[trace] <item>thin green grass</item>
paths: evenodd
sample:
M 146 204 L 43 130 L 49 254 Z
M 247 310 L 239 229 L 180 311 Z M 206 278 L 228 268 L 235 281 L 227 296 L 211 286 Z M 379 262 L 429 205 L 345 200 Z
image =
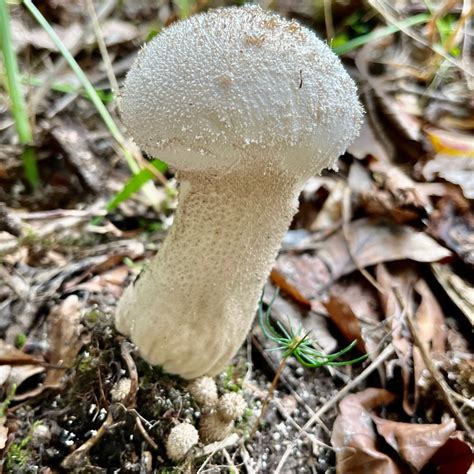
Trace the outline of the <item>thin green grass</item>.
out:
M 426 23 L 430 20 L 431 16 L 429 13 L 421 13 L 405 19 L 399 22 L 399 26 L 395 25 L 389 25 L 375 30 L 348 41 L 343 44 L 333 48 L 334 53 L 338 55 L 343 55 L 364 45 L 373 41 L 375 41 L 400 31 L 400 27 L 411 27 L 420 24 Z
M 55 92 L 58 92 L 64 94 L 79 94 L 86 99 L 90 100 L 90 98 L 85 90 L 80 86 L 64 82 L 58 82 L 56 81 L 51 84 L 50 89 Z M 36 87 L 40 87 L 43 85 L 43 81 L 39 78 L 34 76 L 21 76 L 21 82 L 30 86 Z M 113 101 L 114 97 L 112 92 L 108 90 L 95 88 L 96 92 L 99 97 L 103 103 L 109 103 Z
M 135 193 L 139 191 L 146 183 L 154 179 L 154 173 L 149 169 L 143 169 L 137 174 L 131 177 L 123 187 L 107 204 L 106 208 L 108 212 L 110 212 L 117 208 L 119 204 L 126 200 Z M 159 172 L 164 173 L 169 167 L 162 161 L 155 159 L 150 162 L 150 165 Z
M 31 0 L 23 0 L 24 5 L 49 36 L 79 80 L 82 86 L 104 122 L 112 136 L 116 141 L 132 173 L 136 175 L 140 172 L 141 168 L 131 152 L 128 148 L 126 140 L 93 86 L 79 65 L 40 11 L 36 7 Z M 150 181 L 144 184 L 143 189 L 149 201 L 153 206 L 155 198 L 155 191 L 153 183 Z
M 191 0 L 175 0 L 175 4 L 177 5 L 178 9 L 178 14 L 180 19 L 184 19 L 190 16 L 192 12 L 194 2 Z
M 40 183 L 39 175 L 35 150 L 32 148 L 33 142 L 33 134 L 29 120 L 25 102 L 21 88 L 20 76 L 15 52 L 13 48 L 11 38 L 9 10 L 5 0 L 0 0 L 0 45 L 3 55 L 3 59 L 8 93 L 10 98 L 11 106 L 11 110 L 14 120 L 20 144 L 24 146 L 24 150 L 22 154 L 22 158 L 25 175 L 28 182 L 33 190 L 37 189 Z

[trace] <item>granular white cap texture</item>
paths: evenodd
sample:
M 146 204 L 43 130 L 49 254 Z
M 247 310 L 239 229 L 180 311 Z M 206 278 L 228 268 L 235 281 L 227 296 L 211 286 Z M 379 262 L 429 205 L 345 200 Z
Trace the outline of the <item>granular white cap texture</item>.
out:
M 212 406 L 217 402 L 218 397 L 217 388 L 213 378 L 208 376 L 204 376 L 196 379 L 191 382 L 188 387 L 189 392 L 200 406 L 204 408 Z
M 112 401 L 115 402 L 122 402 L 126 399 L 129 394 L 131 387 L 131 378 L 124 377 L 114 384 L 110 392 Z
M 241 394 L 237 393 L 227 393 L 222 395 L 218 402 L 217 409 L 219 416 L 223 419 L 228 421 L 235 420 L 239 418 L 244 414 L 247 404 L 245 400 Z
M 189 423 L 185 422 L 179 424 L 172 428 L 166 442 L 166 451 L 169 458 L 174 461 L 178 461 L 184 458 L 189 451 L 199 442 L 199 434 L 195 427 Z
M 171 25 L 151 41 L 141 52 L 127 76 L 123 93 L 123 121 L 139 145 L 151 155 L 158 156 L 176 168 L 189 171 L 213 168 L 228 169 L 250 161 L 263 160 L 278 153 L 281 167 L 299 167 L 306 172 L 316 173 L 332 164 L 358 134 L 362 115 L 355 85 L 334 53 L 311 30 L 254 5 L 213 10 Z

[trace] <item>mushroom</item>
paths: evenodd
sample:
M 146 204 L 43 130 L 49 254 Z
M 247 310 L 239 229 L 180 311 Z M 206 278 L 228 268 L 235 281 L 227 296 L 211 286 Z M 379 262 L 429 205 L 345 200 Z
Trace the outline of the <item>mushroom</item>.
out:
M 116 327 L 136 344 L 143 358 L 185 378 L 217 374 L 225 368 L 242 343 L 250 328 L 263 286 L 279 249 L 280 242 L 298 208 L 298 197 L 306 180 L 327 167 L 334 168 L 338 157 L 357 136 L 363 113 L 357 97 L 356 86 L 332 51 L 307 28 L 254 5 L 213 10 L 171 25 L 141 50 L 125 81 L 122 100 L 124 123 L 136 141 L 148 154 L 158 156 L 176 170 L 180 188 L 174 223 L 159 251 L 136 281 L 126 289 L 117 307 Z
M 167 455 L 171 460 L 177 462 L 183 459 L 188 453 L 199 441 L 199 434 L 196 428 L 187 422 L 182 422 L 172 428 L 165 444 Z

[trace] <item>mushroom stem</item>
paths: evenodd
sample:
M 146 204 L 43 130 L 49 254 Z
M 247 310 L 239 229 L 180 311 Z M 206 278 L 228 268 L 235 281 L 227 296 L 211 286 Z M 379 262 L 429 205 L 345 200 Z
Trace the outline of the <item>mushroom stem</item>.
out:
M 131 338 L 139 348 L 141 354 L 149 363 L 161 365 L 166 371 L 188 378 L 217 374 L 225 368 L 242 343 L 251 325 L 262 288 L 279 248 L 281 240 L 298 206 L 298 196 L 305 179 L 297 179 L 273 163 L 269 163 L 262 169 L 245 167 L 231 172 L 180 172 L 178 176 L 181 183 L 178 206 L 174 223 L 160 250 L 137 281 L 126 290 L 119 303 L 116 322 L 118 330 Z

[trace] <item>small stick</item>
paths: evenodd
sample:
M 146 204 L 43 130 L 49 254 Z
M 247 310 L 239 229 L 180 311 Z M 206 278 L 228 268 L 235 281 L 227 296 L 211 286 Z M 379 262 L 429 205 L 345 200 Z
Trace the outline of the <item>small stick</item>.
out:
M 442 396 L 447 406 L 460 427 L 464 430 L 470 439 L 473 439 L 473 433 L 469 425 L 455 403 L 451 394 L 451 389 L 439 371 L 432 362 L 430 354 L 428 350 L 418 334 L 417 328 L 410 308 L 407 308 L 406 313 L 406 320 L 412 337 L 415 344 L 418 348 L 422 357 L 424 364 L 430 373 Z M 396 288 L 394 292 L 395 292 L 397 299 L 402 307 L 406 307 L 402 298 Z
M 302 428 L 302 432 L 299 433 L 294 441 L 288 446 L 277 467 L 274 474 L 280 474 L 285 463 L 303 432 L 308 430 L 313 424 L 317 422 L 320 417 L 335 405 L 351 391 L 355 388 L 385 361 L 394 354 L 395 350 L 392 344 L 389 344 L 366 369 L 363 370 L 356 378 L 346 385 L 332 398 L 318 409 L 314 414 Z
M 129 392 L 126 397 L 123 403 L 127 408 L 133 408 L 135 405 L 136 400 L 135 400 L 137 392 L 139 387 L 138 382 L 138 374 L 135 362 L 131 355 L 132 349 L 132 345 L 127 340 L 123 339 L 121 343 L 121 354 L 127 366 L 128 371 L 131 382 Z
M 144 438 L 148 443 L 154 450 L 158 450 L 158 446 L 145 429 L 141 421 L 140 417 L 136 416 L 135 420 L 138 428 Z
M 87 454 L 90 450 L 103 436 L 109 429 L 113 422 L 113 416 L 110 410 L 104 422 L 99 429 L 96 434 L 89 439 L 66 457 L 62 462 L 61 467 L 69 471 L 80 464 L 84 459 Z
M 266 412 L 269 403 L 272 397 L 281 374 L 285 366 L 286 366 L 287 358 L 283 358 L 281 361 L 275 374 L 271 385 L 265 398 L 258 418 L 254 425 L 250 434 L 249 439 L 253 438 Z

